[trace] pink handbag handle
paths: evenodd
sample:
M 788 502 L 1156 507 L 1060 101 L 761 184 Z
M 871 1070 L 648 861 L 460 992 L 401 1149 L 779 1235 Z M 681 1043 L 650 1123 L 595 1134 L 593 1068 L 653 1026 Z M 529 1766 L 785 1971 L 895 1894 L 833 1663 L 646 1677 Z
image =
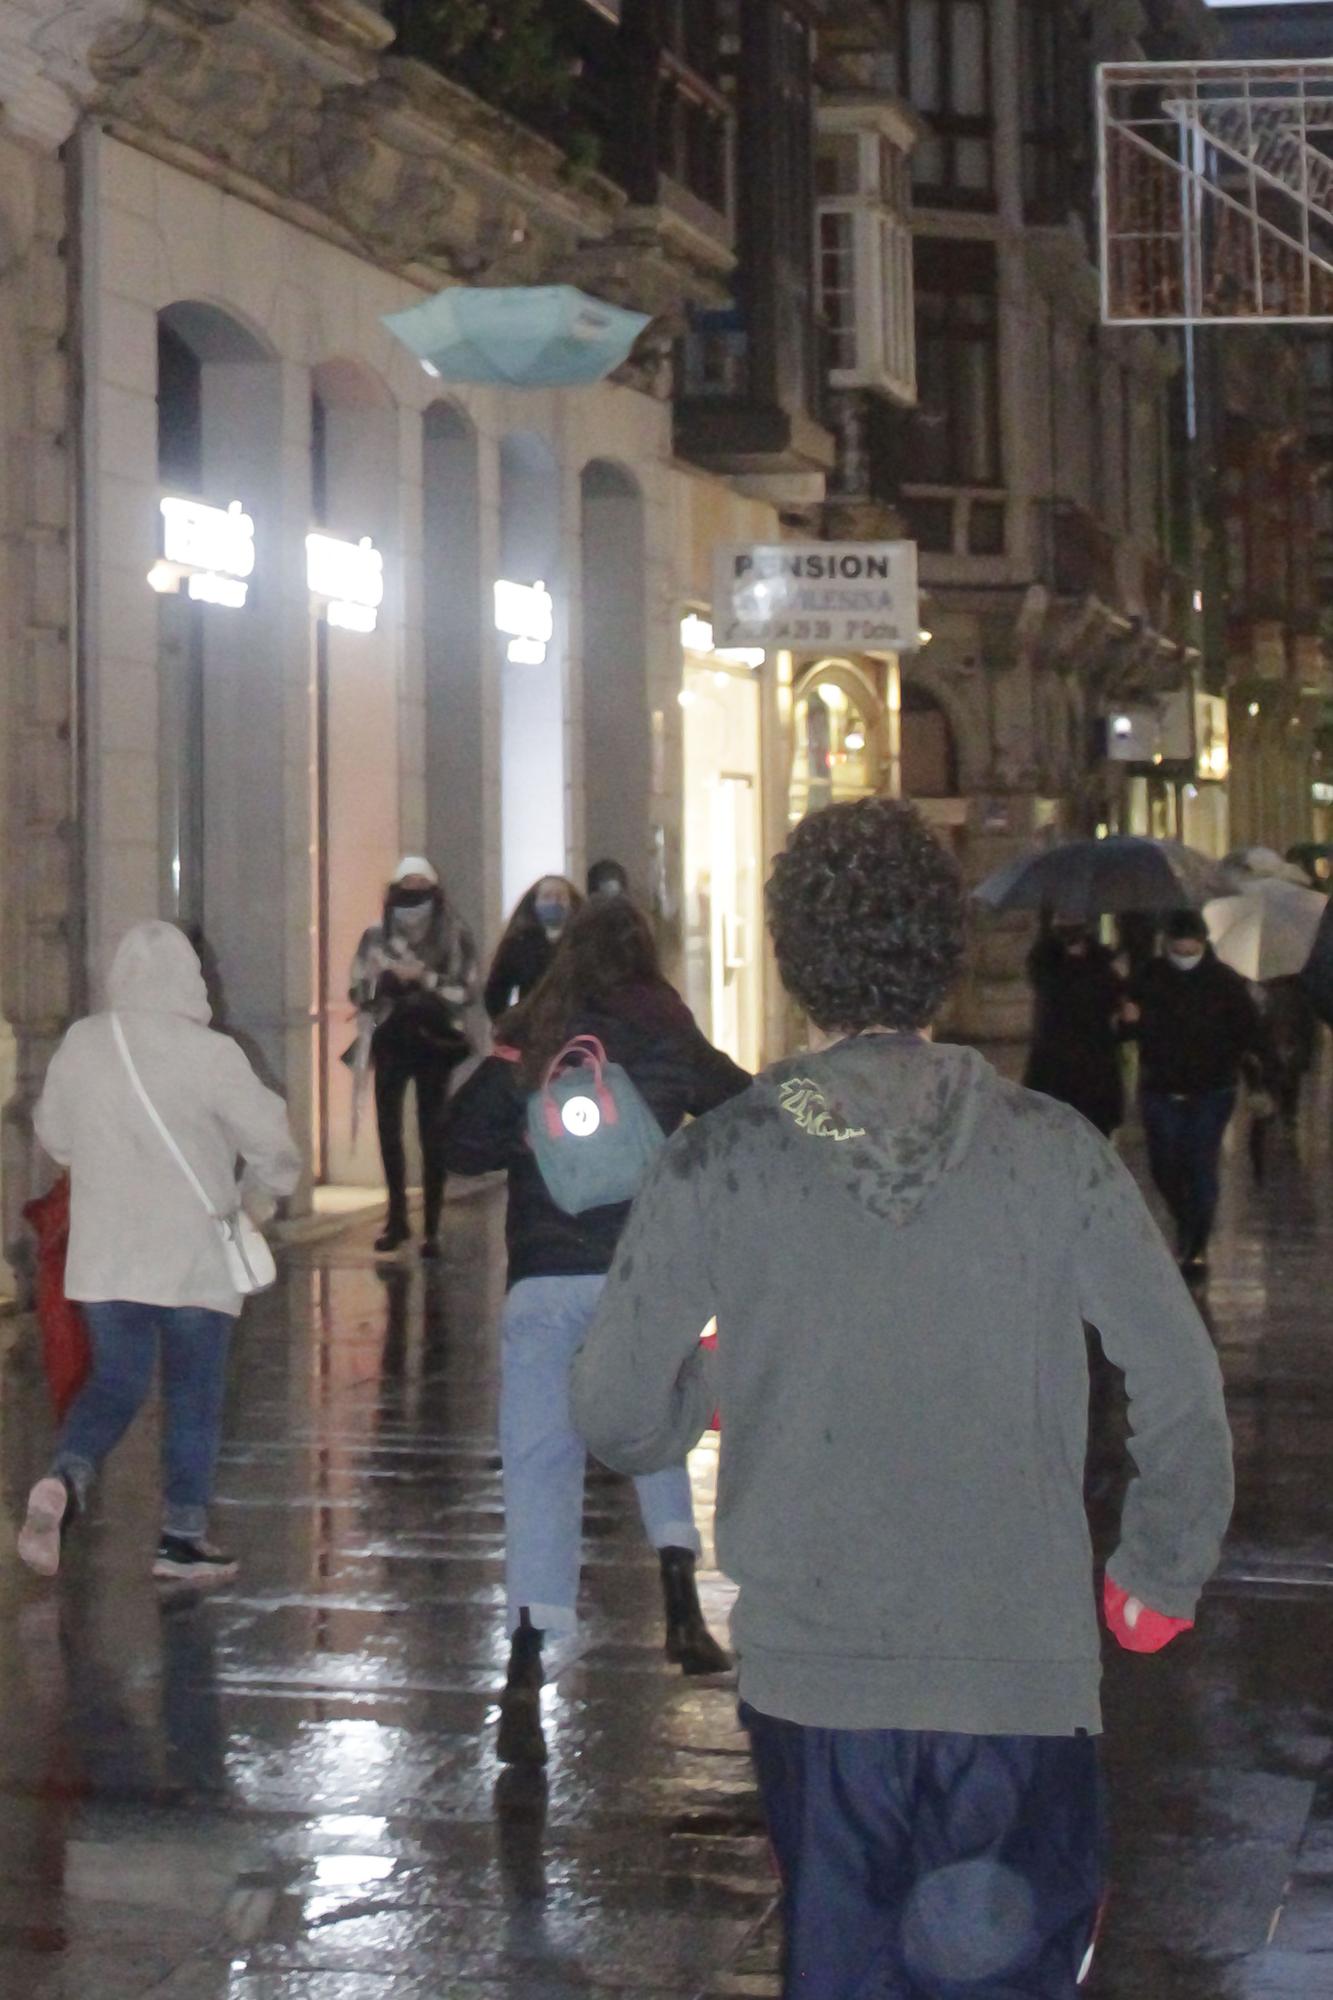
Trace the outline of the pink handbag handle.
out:
M 593 1071 L 593 1089 L 604 1123 L 615 1124 L 618 1116 L 614 1098 L 604 1082 L 604 1070 L 607 1060 L 604 1047 L 594 1035 L 583 1035 L 571 1039 L 549 1063 L 542 1085 L 543 1112 L 548 1133 L 553 1138 L 560 1138 L 563 1128 L 560 1111 L 550 1093 L 550 1085 L 570 1068 L 585 1067 Z

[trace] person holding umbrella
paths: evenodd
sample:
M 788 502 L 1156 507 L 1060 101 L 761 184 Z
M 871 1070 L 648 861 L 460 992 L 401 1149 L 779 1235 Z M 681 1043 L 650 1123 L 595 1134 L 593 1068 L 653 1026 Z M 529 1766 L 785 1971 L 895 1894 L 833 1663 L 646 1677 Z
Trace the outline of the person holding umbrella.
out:
M 1242 1076 L 1261 1077 L 1267 1049 L 1262 1019 L 1243 977 L 1220 961 L 1209 942 L 1207 922 L 1199 910 L 1183 908 L 1166 918 L 1163 950 L 1133 984 L 1123 1017 L 1126 1033 L 1140 1043 L 1141 1105 L 1152 1177 L 1175 1223 L 1179 1261 L 1187 1277 L 1203 1278 L 1220 1191 L 1220 1154 Z
M 1124 1097 L 1118 1021 L 1126 990 L 1111 953 L 1099 940 L 1091 923 L 1043 912 L 1041 933 L 1028 958 L 1028 974 L 1035 998 L 1033 1035 L 1024 1079 L 1025 1086 L 1074 1107 L 1107 1138 L 1124 1122 Z

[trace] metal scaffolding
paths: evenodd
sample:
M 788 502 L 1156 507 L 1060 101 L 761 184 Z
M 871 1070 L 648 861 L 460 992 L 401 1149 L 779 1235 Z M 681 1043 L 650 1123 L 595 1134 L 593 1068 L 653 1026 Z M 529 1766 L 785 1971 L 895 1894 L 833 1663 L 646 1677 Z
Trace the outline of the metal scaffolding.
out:
M 1176 325 L 1333 321 L 1333 58 L 1304 62 L 1256 61 L 1106 64 L 1098 69 L 1098 113 L 1102 310 L 1107 323 Z

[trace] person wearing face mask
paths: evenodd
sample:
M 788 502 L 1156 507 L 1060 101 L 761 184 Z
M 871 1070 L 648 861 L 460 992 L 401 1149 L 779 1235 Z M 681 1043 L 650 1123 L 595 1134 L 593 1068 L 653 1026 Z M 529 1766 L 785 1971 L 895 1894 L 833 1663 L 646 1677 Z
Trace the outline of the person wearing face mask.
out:
M 1111 953 L 1101 944 L 1089 923 L 1047 914 L 1043 916 L 1042 931 L 1028 958 L 1028 973 L 1035 997 L 1033 1034 L 1024 1080 L 1025 1086 L 1074 1107 L 1107 1138 L 1124 1122 L 1124 1095 L 1117 1019 L 1126 992 Z
M 605 858 L 594 863 L 588 870 L 587 883 L 587 892 L 590 899 L 599 895 L 629 895 L 630 889 L 628 872 L 617 860 Z
M 1176 1226 L 1178 1257 L 1187 1276 L 1203 1277 L 1219 1195 L 1220 1152 L 1242 1075 L 1255 1079 L 1263 1073 L 1266 1052 L 1263 1022 L 1244 978 L 1219 960 L 1209 943 L 1206 922 L 1197 910 L 1183 910 L 1167 918 L 1162 953 L 1147 965 L 1135 983 L 1123 1015 L 1126 1031 L 1140 1043 L 1141 1105 L 1152 1176 Z
M 382 1255 L 394 1251 L 409 1239 L 403 1119 L 407 1084 L 415 1085 L 422 1158 L 424 1208 L 422 1257 L 437 1257 L 445 1177 L 439 1158 L 438 1131 L 451 1073 L 470 1053 L 464 1012 L 475 998 L 477 963 L 472 936 L 453 911 L 435 869 L 421 856 L 404 857 L 387 889 L 381 922 L 365 931 L 352 966 L 351 991 L 374 1076 L 378 1132 L 388 1194 L 387 1225 L 374 1246 Z
M 492 1022 L 528 996 L 545 976 L 570 917 L 581 907 L 584 900 L 571 882 L 562 876 L 544 876 L 525 893 L 513 912 L 498 947 L 484 989 L 484 1006 Z

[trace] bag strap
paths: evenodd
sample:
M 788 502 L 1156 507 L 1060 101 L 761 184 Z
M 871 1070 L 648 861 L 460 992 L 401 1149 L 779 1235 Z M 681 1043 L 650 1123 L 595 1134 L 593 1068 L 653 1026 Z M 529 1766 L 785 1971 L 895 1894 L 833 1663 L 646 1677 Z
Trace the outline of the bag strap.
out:
M 600 1086 L 607 1059 L 604 1046 L 596 1036 L 588 1034 L 575 1037 L 565 1044 L 550 1061 L 543 1082 L 543 1090 L 570 1068 L 591 1067 Z
M 588 1034 L 573 1038 L 552 1059 L 546 1071 L 539 1095 L 549 1136 L 557 1140 L 564 1130 L 561 1115 L 551 1094 L 552 1083 L 567 1075 L 580 1074 L 590 1076 L 592 1092 L 597 1101 L 604 1124 L 615 1125 L 620 1120 L 614 1095 L 605 1079 L 607 1058 L 604 1046 L 596 1036 Z
M 225 1220 L 214 1206 L 198 1176 L 174 1138 L 147 1092 L 132 1058 L 120 1019 L 114 1013 L 111 1017 L 113 1037 L 135 1093 L 166 1147 L 208 1213 L 219 1223 Z

